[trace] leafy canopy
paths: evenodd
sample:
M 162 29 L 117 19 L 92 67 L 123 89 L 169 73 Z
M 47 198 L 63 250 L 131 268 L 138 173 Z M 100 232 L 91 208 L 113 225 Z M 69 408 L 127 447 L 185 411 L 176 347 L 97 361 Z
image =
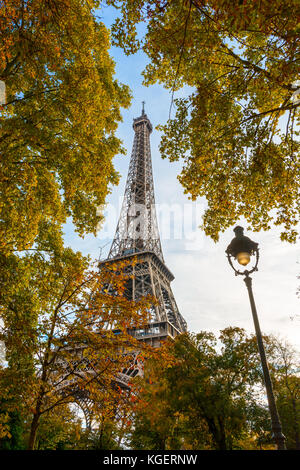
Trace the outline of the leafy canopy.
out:
M 60 0 L 40 1 L 5 0 L 0 2 L 0 43 L 0 79 L 6 84 L 6 103 L 0 108 L 0 229 L 1 249 L 4 253 L 31 248 L 34 242 L 44 249 L 58 242 L 61 237 L 59 228 L 70 216 L 79 234 L 94 232 L 102 216 L 97 215 L 97 207 L 103 204 L 112 184 L 117 184 L 118 177 L 112 162 L 113 157 L 121 150 L 120 141 L 115 135 L 117 124 L 121 120 L 120 107 L 129 105 L 130 97 L 128 87 L 117 82 L 114 77 L 114 63 L 108 52 L 110 46 L 109 33 L 104 24 L 96 19 L 93 9 L 98 6 L 98 1 Z
M 125 296 L 128 274 L 124 274 L 126 263 L 116 263 L 105 266 L 99 271 L 98 265 L 92 270 L 87 258 L 67 248 L 57 255 L 48 256 L 37 253 L 17 258 L 13 254 L 14 274 L 19 281 L 12 283 L 8 280 L 0 294 L 1 314 L 5 324 L 1 329 L 0 340 L 5 341 L 7 365 L 0 369 L 0 434 L 10 438 L 12 413 L 18 411 L 29 432 L 29 448 L 34 448 L 38 428 L 42 417 L 50 417 L 53 409 L 86 399 L 95 420 L 110 420 L 115 417 L 117 408 L 125 408 L 127 401 L 120 387 L 116 387 L 116 377 L 123 369 L 132 366 L 132 352 L 140 351 L 151 354 L 151 348 L 139 342 L 127 331 L 131 328 L 144 326 L 148 322 L 151 299 L 144 297 L 138 302 L 129 301 Z
M 263 421 L 264 429 L 268 431 L 269 424 L 264 407 L 260 405 L 260 386 L 261 382 L 259 362 L 255 337 L 248 337 L 243 329 L 229 327 L 219 333 L 219 346 L 213 333 L 203 331 L 198 334 L 186 334 L 178 336 L 169 349 L 174 360 L 167 363 L 149 361 L 146 365 L 145 380 L 140 396 L 141 403 L 138 408 L 131 441 L 134 448 L 143 449 L 147 448 L 158 449 L 216 449 L 223 450 L 245 448 L 244 440 L 251 441 L 251 448 L 256 448 L 260 430 L 254 429 L 256 424 Z
M 113 26 L 114 42 L 130 54 L 142 48 L 151 60 L 144 71 L 144 82 L 147 86 L 159 81 L 172 92 L 172 103 L 174 92 L 182 88 L 187 91 L 188 97 L 175 99 L 176 115 L 160 128 L 163 132 L 160 149 L 163 157 L 168 157 L 172 161 L 183 159 L 183 169 L 178 178 L 187 194 L 193 199 L 202 196 L 206 197 L 208 205 L 203 218 L 203 229 L 216 241 L 220 233 L 235 223 L 239 218 L 244 217 L 253 230 L 269 230 L 271 221 L 282 227 L 281 240 L 296 242 L 299 214 L 299 128 L 299 115 L 300 97 L 296 90 L 299 86 L 299 2 L 295 0 L 256 1 L 244 0 L 237 2 L 230 0 L 127 0 L 121 1 L 111 0 L 107 2 L 120 8 L 120 15 Z M 137 33 L 137 24 L 145 22 L 145 35 L 141 38 Z

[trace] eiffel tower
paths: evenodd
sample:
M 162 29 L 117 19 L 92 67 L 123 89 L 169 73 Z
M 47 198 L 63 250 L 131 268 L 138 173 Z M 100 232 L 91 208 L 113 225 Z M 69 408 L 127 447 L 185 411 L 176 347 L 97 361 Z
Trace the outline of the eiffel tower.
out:
M 143 296 L 150 295 L 156 297 L 158 304 L 152 307 L 151 320 L 144 328 L 131 329 L 130 334 L 140 340 L 148 343 L 154 347 L 159 347 L 166 338 L 173 338 L 187 330 L 187 324 L 179 312 L 170 284 L 174 277 L 165 264 L 162 251 L 156 216 L 153 179 L 150 146 L 150 135 L 153 126 L 145 113 L 143 101 L 142 115 L 134 120 L 133 127 L 135 133 L 133 147 L 122 208 L 114 239 L 107 259 L 100 262 L 99 266 L 119 260 L 125 259 L 129 261 L 129 265 L 133 272 L 133 276 L 128 282 L 127 295 L 130 300 L 137 300 Z M 130 390 L 129 383 L 134 376 L 143 375 L 143 365 L 139 359 L 139 350 L 131 354 L 132 366 L 119 372 L 116 378 L 116 384 L 126 390 Z M 87 429 L 91 429 L 92 421 L 91 401 L 87 392 L 77 389 L 75 381 L 74 388 L 74 402 L 80 406 L 85 416 Z M 74 385 L 67 382 L 62 385 L 62 397 L 64 392 L 63 388 Z M 130 259 L 135 260 L 130 266 Z M 88 367 L 84 370 L 89 371 Z
M 129 260 L 134 258 L 136 262 L 132 265 L 133 277 L 129 280 L 127 292 L 128 298 L 132 300 L 138 300 L 142 296 L 151 295 L 157 299 L 158 304 L 152 307 L 151 320 L 145 328 L 131 330 L 130 333 L 139 340 L 144 341 L 158 348 L 167 337 L 173 338 L 187 330 L 187 324 L 178 309 L 170 284 L 174 277 L 165 264 L 159 234 L 156 214 L 150 145 L 150 135 L 152 131 L 152 124 L 145 113 L 143 101 L 142 115 L 133 121 L 134 137 L 133 148 L 129 168 L 123 203 L 114 239 L 107 258 L 103 263 L 124 259 Z

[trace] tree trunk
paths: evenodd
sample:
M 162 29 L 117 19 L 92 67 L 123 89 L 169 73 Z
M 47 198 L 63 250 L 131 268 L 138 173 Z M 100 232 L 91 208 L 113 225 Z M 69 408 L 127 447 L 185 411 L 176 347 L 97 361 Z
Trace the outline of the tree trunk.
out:
M 218 450 L 228 450 L 226 442 L 225 434 L 224 436 L 223 433 L 219 433 L 215 438 L 217 445 Z
M 40 414 L 38 413 L 39 414 L 35 413 L 31 425 L 30 434 L 28 444 L 28 450 L 34 450 L 35 445 L 36 435 L 39 424 Z
M 208 425 L 209 430 L 212 436 L 216 446 L 217 451 L 218 450 L 227 450 L 225 432 L 219 418 L 218 417 L 219 426 L 217 426 L 213 418 L 209 418 L 208 416 L 205 416 L 205 419 Z
M 166 438 L 162 438 L 160 441 L 160 445 L 159 450 L 166 450 Z

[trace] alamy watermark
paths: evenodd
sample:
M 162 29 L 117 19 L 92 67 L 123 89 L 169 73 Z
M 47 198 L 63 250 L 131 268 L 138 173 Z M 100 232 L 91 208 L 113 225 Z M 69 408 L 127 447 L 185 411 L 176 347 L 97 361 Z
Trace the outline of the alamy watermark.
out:
M 117 225 L 119 239 L 141 239 L 146 240 L 160 237 L 161 240 L 179 240 L 183 241 L 185 250 L 198 250 L 202 248 L 204 243 L 204 237 L 203 233 L 199 228 L 205 208 L 203 203 L 198 202 L 162 204 L 156 204 L 149 207 L 142 204 L 130 204 L 122 203 L 122 198 L 119 198 L 119 205 L 110 204 L 99 206 L 97 215 L 103 217 L 103 222 L 99 224 L 98 228 L 97 237 L 101 240 L 114 238 Z
M 6 361 L 6 349 L 4 341 L 1 341 L 0 339 L 0 365 L 2 365 L 3 366 Z M 2 319 L 0 319 L 0 333 L 2 333 L 3 328 L 4 324 Z
M 6 102 L 6 89 L 5 82 L 1 80 L 0 81 L 0 106 L 5 104 Z

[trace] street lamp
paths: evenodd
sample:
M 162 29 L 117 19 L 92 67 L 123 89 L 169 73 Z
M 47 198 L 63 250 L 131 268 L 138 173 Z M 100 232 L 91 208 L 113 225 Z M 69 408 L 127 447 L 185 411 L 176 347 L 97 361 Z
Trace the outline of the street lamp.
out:
M 253 319 L 255 328 L 258 347 L 260 355 L 264 378 L 267 395 L 270 414 L 271 418 L 274 441 L 276 442 L 278 450 L 285 450 L 285 437 L 283 434 L 274 396 L 273 389 L 268 366 L 257 313 L 252 290 L 252 280 L 250 274 L 258 270 L 257 267 L 259 259 L 259 254 L 258 243 L 254 242 L 243 234 L 243 227 L 238 226 L 234 228 L 235 236 L 229 245 L 226 250 L 227 257 L 230 265 L 233 269 L 236 275 L 243 275 L 245 283 L 247 287 L 250 301 Z M 241 271 L 234 266 L 233 262 L 234 258 L 241 266 L 247 266 L 251 260 L 251 256 L 254 256 L 254 262 L 251 268 Z

